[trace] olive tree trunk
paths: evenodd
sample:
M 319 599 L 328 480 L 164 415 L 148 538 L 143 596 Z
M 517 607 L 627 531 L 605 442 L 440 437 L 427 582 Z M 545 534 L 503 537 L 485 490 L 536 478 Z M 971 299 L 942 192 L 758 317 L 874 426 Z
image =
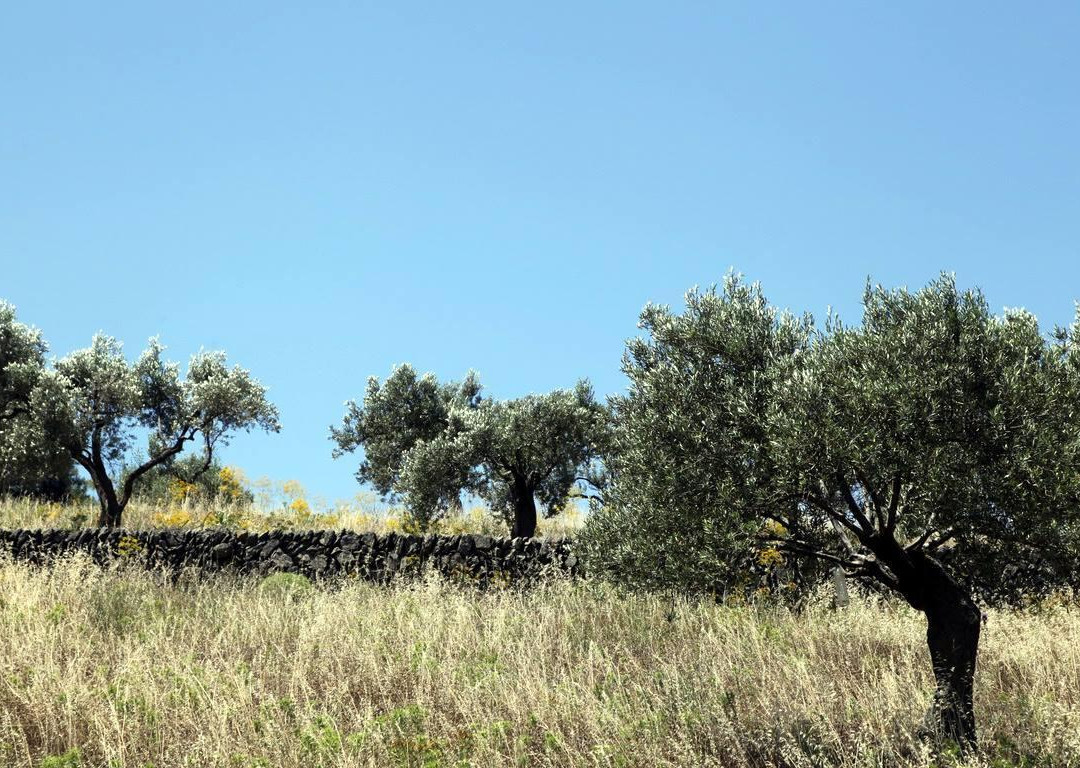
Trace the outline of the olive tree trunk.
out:
M 976 731 L 973 701 L 974 676 L 981 625 L 981 613 L 971 596 L 953 581 L 951 588 L 931 593 L 924 612 L 927 619 L 927 639 L 936 685 L 935 695 L 926 721 L 926 729 L 935 736 L 958 745 L 962 753 L 970 753 L 976 746 Z
M 535 535 L 537 524 L 537 511 L 533 489 L 526 483 L 522 481 L 514 481 L 512 495 L 514 518 L 510 536 L 530 538 Z
M 100 511 L 98 522 L 98 527 L 120 527 L 122 519 L 123 507 L 116 498 L 114 494 L 100 495 L 99 502 Z
M 894 585 L 912 607 L 925 614 L 927 622 L 927 641 L 936 687 L 933 699 L 920 733 L 942 744 L 950 742 L 956 745 L 963 755 L 975 751 L 977 742 L 973 700 L 974 679 L 982 615 L 970 591 L 953 578 L 938 561 L 923 551 L 907 552 L 890 538 L 875 542 L 874 551 L 895 575 Z

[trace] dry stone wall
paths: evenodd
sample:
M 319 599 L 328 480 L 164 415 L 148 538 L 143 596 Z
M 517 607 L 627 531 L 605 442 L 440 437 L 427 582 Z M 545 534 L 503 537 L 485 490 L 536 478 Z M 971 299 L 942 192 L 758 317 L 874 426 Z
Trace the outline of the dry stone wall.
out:
M 101 564 L 121 559 L 176 573 L 191 568 L 258 574 L 292 572 L 315 578 L 353 576 L 380 582 L 430 571 L 484 585 L 490 581 L 515 582 L 556 574 L 579 575 L 581 568 L 568 542 L 518 538 L 495 538 L 484 535 L 420 535 L 359 533 L 347 531 L 278 531 L 259 533 L 218 530 L 187 530 L 57 529 L 53 530 L 0 530 L 0 554 L 40 563 L 71 553 L 84 552 Z

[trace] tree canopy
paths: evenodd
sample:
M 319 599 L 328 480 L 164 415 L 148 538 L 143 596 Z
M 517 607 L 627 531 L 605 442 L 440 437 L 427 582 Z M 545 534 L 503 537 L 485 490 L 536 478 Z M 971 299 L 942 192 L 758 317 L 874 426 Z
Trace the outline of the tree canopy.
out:
M 17 321 L 15 306 L 0 300 L 0 424 L 27 412 L 33 387 L 44 366 L 44 358 L 47 348 L 40 331 Z
M 1059 551 L 1074 541 L 1080 506 L 1080 373 L 1079 324 L 1045 338 L 1032 314 L 1016 309 L 995 317 L 980 291 L 958 291 L 953 278 L 944 275 L 921 290 L 866 288 L 862 325 L 848 327 L 832 316 L 820 331 L 810 319 L 771 308 L 758 287 L 731 276 L 721 290 L 691 291 L 681 316 L 661 306 L 647 306 L 640 320 L 649 337 L 629 342 L 623 365 L 631 383 L 628 395 L 612 402 L 619 427 L 611 460 L 613 482 L 608 504 L 592 516 L 584 541 L 596 566 L 640 583 L 709 589 L 729 583 L 747 551 L 767 543 L 792 559 L 810 558 L 843 567 L 848 574 L 894 591 L 927 616 L 929 644 L 939 687 L 932 714 L 936 729 L 963 745 L 975 743 L 971 690 L 980 618 L 965 577 L 985 555 L 1019 558 L 1034 550 Z
M 362 405 L 350 401 L 341 428 L 331 428 L 336 457 L 362 446 L 365 454 L 356 478 L 370 483 L 387 498 L 404 500 L 414 521 L 422 528 L 459 503 L 462 492 L 474 493 L 485 499 L 495 512 L 505 517 L 514 536 L 532 536 L 536 529 L 538 501 L 547 514 L 557 513 L 598 454 L 607 429 L 608 416 L 605 407 L 596 401 L 591 387 L 583 380 L 572 389 L 502 401 L 481 397 L 478 377 L 470 373 L 463 382 L 440 385 L 431 373 L 418 378 L 411 365 L 398 367 L 382 386 L 375 378 L 370 379 Z
M 17 321 L 15 307 L 0 301 L 0 493 L 11 495 L 30 495 L 59 501 L 81 491 L 73 461 L 67 453 L 48 440 L 30 414 L 31 394 L 44 368 L 47 346 L 39 331 Z
M 31 398 L 32 410 L 51 440 L 62 446 L 90 476 L 101 505 L 100 525 L 119 526 L 124 508 L 133 495 L 138 479 L 156 467 L 172 462 L 190 441 L 200 441 L 204 469 L 211 467 L 214 451 L 233 431 L 257 428 L 279 431 L 278 410 L 266 399 L 266 390 L 245 369 L 227 367 L 224 352 L 201 352 L 191 357 L 185 377 L 181 377 L 178 364 L 162 359 L 163 348 L 155 338 L 134 364 L 125 359 L 120 342 L 99 333 L 89 347 L 62 358 L 40 376 Z M 139 428 L 148 432 L 146 459 L 133 465 L 131 458 Z
M 340 427 L 330 427 L 331 439 L 337 444 L 332 454 L 336 458 L 362 447 L 363 456 L 356 474 L 357 482 L 370 484 L 387 499 L 399 499 L 402 467 L 406 456 L 418 441 L 435 439 L 447 429 L 451 410 L 474 408 L 479 404 L 481 388 L 476 373 L 470 372 L 462 382 L 439 383 L 431 372 L 418 376 L 412 365 L 404 364 L 396 367 L 382 384 L 376 376 L 369 377 L 362 404 L 352 401 L 346 402 L 346 413 Z M 465 484 L 465 477 L 459 477 L 459 488 Z

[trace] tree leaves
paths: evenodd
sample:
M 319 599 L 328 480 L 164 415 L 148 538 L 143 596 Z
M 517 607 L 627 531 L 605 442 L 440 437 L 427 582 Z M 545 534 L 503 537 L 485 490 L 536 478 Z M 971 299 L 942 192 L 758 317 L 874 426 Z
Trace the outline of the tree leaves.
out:
M 1059 519 L 1074 519 L 1080 507 L 1080 423 L 1080 358 L 1075 327 L 1046 340 L 1031 313 L 1013 309 L 995 318 L 980 291 L 961 291 L 945 274 L 918 292 L 867 285 L 862 324 L 848 327 L 831 314 L 822 332 L 805 316 L 798 318 L 770 307 L 758 287 L 729 276 L 721 290 L 689 291 L 683 314 L 650 304 L 638 324 L 650 335 L 628 342 L 623 368 L 632 382 L 627 396 L 613 401 L 616 424 L 609 503 L 590 519 L 585 538 L 598 565 L 636 560 L 641 580 L 707 589 L 734 577 L 731 565 L 756 542 L 766 522 L 783 523 L 791 553 L 864 558 L 875 536 L 888 536 L 926 548 L 947 539 L 954 567 L 966 568 L 962 553 L 987 551 L 979 542 L 996 539 L 999 556 L 1014 542 L 1051 549 L 1061 542 Z M 860 552 L 846 553 L 835 526 L 848 530 Z M 657 548 L 673 552 L 659 571 L 654 561 Z
M 362 447 L 365 454 L 356 476 L 359 482 L 370 482 L 385 498 L 404 498 L 415 523 L 423 527 L 460 502 L 462 492 L 478 493 L 498 513 L 512 520 L 518 493 L 534 496 L 551 514 L 560 510 L 567 500 L 571 489 L 599 454 L 608 429 L 608 413 L 585 380 L 572 389 L 502 401 L 482 398 L 478 377 L 472 372 L 463 381 L 440 385 L 431 373 L 419 377 L 411 366 L 402 365 L 382 384 L 374 377 L 369 380 L 363 403 L 348 402 L 341 427 L 331 428 L 335 457 Z

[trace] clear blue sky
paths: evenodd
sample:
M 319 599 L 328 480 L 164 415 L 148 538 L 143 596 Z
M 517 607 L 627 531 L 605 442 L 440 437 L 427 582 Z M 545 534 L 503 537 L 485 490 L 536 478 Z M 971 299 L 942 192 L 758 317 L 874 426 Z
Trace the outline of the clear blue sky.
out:
M 255 477 L 294 478 L 329 499 L 355 494 L 354 461 L 331 461 L 327 431 L 372 373 L 383 377 L 400 361 L 452 378 L 477 368 L 490 395 L 510 397 L 592 379 L 600 395 L 624 390 L 619 357 L 646 301 L 678 304 L 687 287 L 719 281 L 731 267 L 761 281 L 774 303 L 821 315 L 829 304 L 854 321 L 867 274 L 886 284 L 921 285 L 944 269 L 984 288 L 993 306 L 1026 306 L 1048 326 L 1070 320 L 1080 287 L 1080 10 L 1076 3 L 799 3 L 600 3 L 214 2 L 10 3 L 0 9 L 0 296 L 16 304 L 21 319 L 43 329 L 56 355 L 82 347 L 99 328 L 123 340 L 132 356 L 156 333 L 180 361 L 202 346 L 223 349 L 267 384 L 284 417 L 281 435 L 239 437 L 223 456 Z

